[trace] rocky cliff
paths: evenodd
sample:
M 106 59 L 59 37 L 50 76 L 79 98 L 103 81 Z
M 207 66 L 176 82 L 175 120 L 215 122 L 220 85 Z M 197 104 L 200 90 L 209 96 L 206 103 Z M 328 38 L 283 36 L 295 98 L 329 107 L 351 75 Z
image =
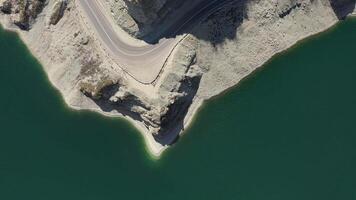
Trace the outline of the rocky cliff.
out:
M 46 3 L 46 0 L 20 0 L 16 1 L 12 0 L 5 0 L 2 4 L 0 8 L 1 11 L 6 14 L 13 14 L 17 17 L 14 18 L 14 24 L 16 24 L 20 28 L 24 30 L 28 30 L 36 18 L 41 12 Z
M 195 12 L 197 8 L 201 8 L 212 2 L 208 0 L 176 0 L 105 0 L 108 8 L 117 24 L 133 36 L 142 39 L 146 39 L 148 40 L 153 37 L 155 39 L 165 33 L 176 21 L 181 20 L 185 16 L 194 14 L 188 12 Z
M 5 14 L 11 16 L 13 23 L 23 30 L 29 30 L 34 22 L 35 22 L 37 17 L 42 11 L 44 7 L 48 4 L 48 0 L 2 0 L 0 3 L 0 10 Z M 66 7 L 67 0 L 54 0 L 54 5 L 53 10 L 51 14 L 50 21 L 51 24 L 55 24 L 59 21 L 63 14 Z
M 153 1 L 149 0 L 124 0 L 126 6 L 127 6 L 129 13 L 133 18 L 133 19 L 139 23 L 144 24 L 152 24 L 152 23 L 160 18 L 162 18 L 165 16 L 160 16 L 165 13 L 163 8 L 164 8 L 167 3 L 167 0 L 157 0 Z M 173 0 L 168 0 L 171 1 Z

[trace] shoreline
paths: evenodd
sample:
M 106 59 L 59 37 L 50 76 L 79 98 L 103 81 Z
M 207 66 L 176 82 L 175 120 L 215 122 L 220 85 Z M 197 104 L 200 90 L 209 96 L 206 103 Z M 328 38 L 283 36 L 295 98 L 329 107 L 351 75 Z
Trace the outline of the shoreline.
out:
M 98 108 L 91 107 L 85 108 L 77 106 L 72 105 L 67 101 L 66 94 L 59 89 L 56 85 L 54 80 L 52 80 L 49 70 L 45 67 L 45 63 L 49 62 L 45 60 L 41 60 L 41 57 L 33 50 L 31 45 L 26 43 L 26 40 L 23 32 L 15 27 L 11 26 L 7 18 L 1 15 L 0 16 L 0 23 L 4 31 L 15 33 L 26 47 L 28 51 L 33 57 L 41 66 L 46 75 L 47 79 L 53 87 L 54 89 L 58 91 L 67 106 L 71 109 L 75 111 L 88 111 L 95 112 L 107 117 L 112 117 L 124 119 L 134 126 L 138 132 L 142 135 L 145 143 L 145 148 L 148 153 L 151 157 L 155 159 L 159 159 L 168 146 L 164 146 L 157 143 L 153 137 L 142 125 L 142 124 L 135 121 L 134 120 L 119 113 L 107 113 L 103 111 Z M 184 118 L 184 129 L 180 131 L 179 136 L 183 136 L 186 132 L 193 124 L 195 118 L 199 112 L 200 109 L 210 100 L 221 96 L 228 92 L 236 87 L 238 87 L 241 82 L 250 76 L 260 68 L 264 66 L 270 62 L 274 57 L 279 56 L 284 52 L 289 50 L 299 43 L 311 38 L 312 37 L 325 32 L 331 29 L 337 25 L 340 21 L 334 21 L 322 30 L 307 35 L 299 38 L 293 43 L 289 45 L 285 48 L 279 50 L 275 52 L 267 59 L 261 63 L 258 63 L 254 69 L 245 76 L 240 78 L 237 83 L 232 85 L 224 90 L 215 95 L 210 96 L 202 98 L 195 98 L 190 106 L 186 115 Z M 356 16 L 356 12 L 353 13 L 346 17 L 348 18 L 353 18 Z
M 126 117 L 119 113 L 106 113 L 102 111 L 98 108 L 83 108 L 76 106 L 72 105 L 67 101 L 64 93 L 62 93 L 60 89 L 54 83 L 54 82 L 49 75 L 49 73 L 44 66 L 45 66 L 44 62 L 39 57 L 30 47 L 25 41 L 26 41 L 22 33 L 19 29 L 8 26 L 10 25 L 4 20 L 8 20 L 0 15 L 0 25 L 3 30 L 17 35 L 18 38 L 23 44 L 31 55 L 38 63 L 41 67 L 45 75 L 47 80 L 50 84 L 56 91 L 61 96 L 64 103 L 70 110 L 79 111 L 89 111 L 97 113 L 107 117 L 115 118 L 119 118 L 128 121 L 140 134 L 143 137 L 145 145 L 145 149 L 151 158 L 155 159 L 159 159 L 164 150 L 168 148 L 168 146 L 164 146 L 155 141 L 152 135 L 149 134 L 146 129 L 133 119 Z
M 207 100 L 203 100 L 202 107 L 206 101 L 209 101 L 215 99 L 213 98 L 218 98 L 224 95 L 239 86 L 241 82 L 248 78 L 256 72 L 256 70 L 260 70 L 262 68 L 270 62 L 275 58 L 290 50 L 291 50 L 299 45 L 298 43 L 306 42 L 307 40 L 312 39 L 314 38 L 312 37 L 318 37 L 319 34 L 327 33 L 328 31 L 332 31 L 333 27 L 334 29 L 340 22 L 350 19 L 348 18 L 356 19 L 356 12 L 347 16 L 347 19 L 341 21 L 337 21 L 326 28 L 318 32 L 309 34 L 305 37 L 299 39 L 291 45 L 286 48 L 276 52 L 271 56 L 264 62 L 257 67 L 244 77 L 241 78 L 238 82 L 238 83 L 229 87 L 217 94 L 210 96 Z
M 203 107 L 203 106 L 216 98 L 219 98 L 223 96 L 227 93 L 234 89 L 239 87 L 242 81 L 246 80 L 247 79 L 252 75 L 257 72 L 257 70 L 261 69 L 275 58 L 288 51 L 291 50 L 301 43 L 318 36 L 320 34 L 322 34 L 332 30 L 334 28 L 342 21 L 335 21 L 335 23 L 329 25 L 329 26 L 322 30 L 318 32 L 309 34 L 306 37 L 300 38 L 295 42 L 286 48 L 276 52 L 271 56 L 264 62 L 257 67 L 244 77 L 241 78 L 238 82 L 238 83 L 229 87 L 217 94 L 212 96 L 207 99 L 205 99 L 193 100 L 193 102 L 184 120 L 184 131 L 182 131 L 179 135 L 179 136 L 183 136 L 188 129 L 192 126 L 199 112 Z M 348 18 L 355 18 L 356 20 L 356 12 L 350 15 L 344 20 L 348 20 Z
M 98 109 L 90 108 L 82 108 L 75 106 L 67 104 L 68 103 L 64 101 L 66 106 L 70 110 L 77 111 L 75 112 L 86 111 L 96 113 L 103 116 L 104 117 L 112 118 L 116 118 L 122 120 L 123 120 L 128 123 L 136 129 L 142 137 L 144 141 L 145 145 L 145 149 L 148 154 L 154 159 L 159 159 L 164 150 L 168 148 L 167 146 L 163 146 L 156 142 L 155 141 L 153 137 L 149 134 L 147 134 L 147 132 L 145 128 L 131 118 L 123 116 L 124 115 L 113 113 L 106 113 Z

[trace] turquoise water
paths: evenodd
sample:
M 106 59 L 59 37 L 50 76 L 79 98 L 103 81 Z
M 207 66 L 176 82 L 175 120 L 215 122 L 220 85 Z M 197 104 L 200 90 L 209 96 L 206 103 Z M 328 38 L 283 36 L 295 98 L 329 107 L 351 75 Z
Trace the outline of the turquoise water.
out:
M 63 200 L 156 199 L 209 199 L 274 200 L 351 200 L 356 199 L 356 92 L 356 66 L 355 62 L 356 42 L 356 19 L 350 19 L 340 23 L 331 30 L 301 43 L 294 48 L 275 58 L 235 88 L 210 101 L 203 107 L 194 123 L 185 136 L 158 161 L 151 160 L 145 151 L 142 138 L 134 128 L 123 120 L 106 118 L 94 113 L 72 111 L 65 106 L 61 97 L 50 85 L 41 67 L 29 53 L 15 34 L 0 31 L 0 110 L 0 199 L 9 200 L 35 199 L 40 200 Z

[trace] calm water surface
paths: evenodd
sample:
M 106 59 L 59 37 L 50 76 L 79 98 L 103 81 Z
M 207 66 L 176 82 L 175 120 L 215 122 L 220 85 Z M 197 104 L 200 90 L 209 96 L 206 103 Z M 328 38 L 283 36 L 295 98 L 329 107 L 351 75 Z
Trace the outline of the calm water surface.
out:
M 26 199 L 47 200 L 115 200 L 119 199 L 140 200 L 144 199 L 167 200 L 213 199 L 230 200 L 356 200 L 356 28 L 356 19 L 349 19 L 327 32 L 303 42 L 296 47 L 271 61 L 262 69 L 225 94 L 208 102 L 201 111 L 194 124 L 183 138 L 158 161 L 152 161 L 144 150 L 142 138 L 134 128 L 123 120 L 106 118 L 94 113 L 72 111 L 65 106 L 59 93 L 51 87 L 41 67 L 29 53 L 15 34 L 0 31 L 0 177 L 0 200 L 22 200 Z

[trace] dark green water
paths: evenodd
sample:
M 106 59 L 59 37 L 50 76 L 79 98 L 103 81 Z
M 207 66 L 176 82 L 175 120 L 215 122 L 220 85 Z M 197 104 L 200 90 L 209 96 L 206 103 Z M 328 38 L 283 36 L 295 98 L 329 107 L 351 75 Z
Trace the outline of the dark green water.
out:
M 145 151 L 141 137 L 136 130 L 122 120 L 105 118 L 91 112 L 77 112 L 67 109 L 58 93 L 50 85 L 40 66 L 14 34 L 0 31 L 0 110 L 0 200 L 63 200 L 160 199 L 185 199 L 297 200 L 356 200 L 356 194 L 356 39 L 356 19 L 349 19 L 327 32 L 306 41 L 271 61 L 262 69 L 241 83 L 238 87 L 207 103 L 186 135 L 158 161 L 151 161 Z

